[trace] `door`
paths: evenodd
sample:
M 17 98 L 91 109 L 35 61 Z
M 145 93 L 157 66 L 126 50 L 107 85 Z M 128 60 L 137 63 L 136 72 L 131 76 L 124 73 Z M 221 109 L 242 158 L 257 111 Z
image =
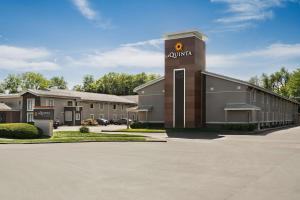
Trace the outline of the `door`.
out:
M 0 112 L 0 123 L 5 123 L 6 121 L 6 113 L 4 112 Z
M 175 69 L 174 71 L 174 75 L 173 92 L 174 90 L 173 97 L 173 127 L 182 128 L 186 127 L 185 126 L 185 70 L 183 69 Z

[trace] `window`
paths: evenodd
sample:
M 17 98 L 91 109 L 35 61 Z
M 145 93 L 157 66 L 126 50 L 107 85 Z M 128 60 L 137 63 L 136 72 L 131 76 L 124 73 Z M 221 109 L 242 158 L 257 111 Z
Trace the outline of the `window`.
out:
M 33 113 L 32 112 L 28 112 L 27 115 L 27 122 L 33 122 L 34 121 L 33 118 Z
M 264 112 L 261 112 L 261 121 L 264 121 Z
M 75 120 L 77 120 L 77 121 L 81 120 L 81 117 L 80 113 L 76 113 L 75 116 Z
M 94 120 L 94 114 L 90 114 L 90 118 Z
M 73 116 L 72 111 L 65 111 L 65 121 L 68 122 L 74 121 L 71 119 L 73 118 L 72 114 Z
M 73 106 L 73 101 L 68 101 L 67 104 L 67 106 Z
M 46 99 L 46 106 L 54 107 L 52 106 L 54 106 L 54 100 L 52 99 Z
M 104 109 L 104 105 L 105 104 L 101 103 L 100 102 L 99 107 L 102 111 Z
M 34 98 L 30 98 L 28 99 L 27 100 L 27 111 L 33 111 L 35 104 L 35 99 Z
M 266 99 L 266 104 L 269 104 L 269 96 L 267 94 Z
M 263 106 L 264 104 L 264 93 L 262 93 L 261 98 L 261 102 Z
M 113 116 L 114 121 L 115 120 L 117 120 L 117 115 L 115 113 Z
M 78 102 L 75 102 L 75 106 L 78 106 Z
M 115 110 L 116 110 L 117 105 L 115 103 L 113 106 L 114 111 Z
M 90 108 L 94 109 L 92 108 L 94 108 L 94 104 L 92 104 L 94 103 L 90 104 Z
M 121 105 L 121 109 L 123 112 L 124 108 L 124 105 Z
M 99 119 L 104 118 L 104 114 L 99 114 Z
M 237 90 L 240 90 L 241 88 L 241 86 L 237 86 Z
M 256 90 L 253 90 L 252 101 L 252 102 L 256 102 Z

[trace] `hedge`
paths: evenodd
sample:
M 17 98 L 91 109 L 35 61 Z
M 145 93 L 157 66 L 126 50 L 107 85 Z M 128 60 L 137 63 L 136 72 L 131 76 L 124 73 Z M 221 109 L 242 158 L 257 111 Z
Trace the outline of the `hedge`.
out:
M 224 124 L 222 128 L 224 130 L 228 130 L 243 131 L 255 131 L 253 130 L 257 129 L 257 124 Z
M 135 122 L 131 124 L 130 127 L 130 128 L 135 129 L 141 128 L 154 129 L 159 129 L 164 128 L 164 123 L 158 123 L 142 122 Z
M 39 131 L 37 127 L 33 125 L 26 123 L 3 123 L 5 124 L 0 124 L 0 137 L 5 138 L 27 139 L 31 139 L 40 137 L 41 135 L 41 131 Z

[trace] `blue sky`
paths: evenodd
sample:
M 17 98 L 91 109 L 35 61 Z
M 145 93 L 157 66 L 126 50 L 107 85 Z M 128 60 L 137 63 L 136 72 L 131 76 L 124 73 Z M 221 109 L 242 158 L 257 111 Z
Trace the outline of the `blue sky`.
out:
M 133 73 L 144 72 L 158 73 L 163 74 L 164 65 L 163 46 L 162 37 L 164 33 L 194 29 L 198 29 L 208 36 L 207 47 L 207 70 L 245 80 L 254 75 L 259 75 L 264 72 L 271 73 L 284 66 L 291 71 L 300 66 L 300 0 L 173 0 L 113 0 L 109 1 L 99 0 L 0 0 L 0 80 L 10 73 L 21 73 L 27 71 L 34 71 L 42 73 L 48 78 L 57 75 L 63 75 L 69 83 L 69 87 L 81 82 L 83 75 L 92 74 L 97 78 L 105 73 L 112 71 Z

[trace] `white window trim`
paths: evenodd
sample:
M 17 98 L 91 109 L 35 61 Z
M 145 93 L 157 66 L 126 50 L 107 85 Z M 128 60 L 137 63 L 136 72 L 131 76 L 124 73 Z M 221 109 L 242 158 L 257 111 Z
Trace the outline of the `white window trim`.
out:
M 33 98 L 28 98 L 27 101 L 27 111 L 33 111 L 35 106 L 35 99 Z M 31 110 L 29 107 L 29 103 L 31 100 Z
M 46 106 L 49 106 L 53 107 L 54 105 L 54 99 L 46 99 Z M 50 102 L 52 102 L 52 106 L 51 103 Z
M 184 119 L 184 126 L 185 128 L 186 118 L 186 104 L 185 106 L 186 98 L 186 80 L 185 75 L 186 77 L 185 68 L 180 68 L 178 69 L 174 69 L 173 72 L 173 126 L 175 129 L 175 72 L 178 71 L 182 71 L 183 69 L 184 73 L 184 117 L 183 115 Z
M 90 118 L 94 120 L 95 118 L 94 114 L 90 114 Z
M 33 112 L 27 112 L 27 122 L 34 122 L 33 116 Z M 28 120 L 31 118 L 28 116 L 32 116 L 31 119 L 32 120 Z

